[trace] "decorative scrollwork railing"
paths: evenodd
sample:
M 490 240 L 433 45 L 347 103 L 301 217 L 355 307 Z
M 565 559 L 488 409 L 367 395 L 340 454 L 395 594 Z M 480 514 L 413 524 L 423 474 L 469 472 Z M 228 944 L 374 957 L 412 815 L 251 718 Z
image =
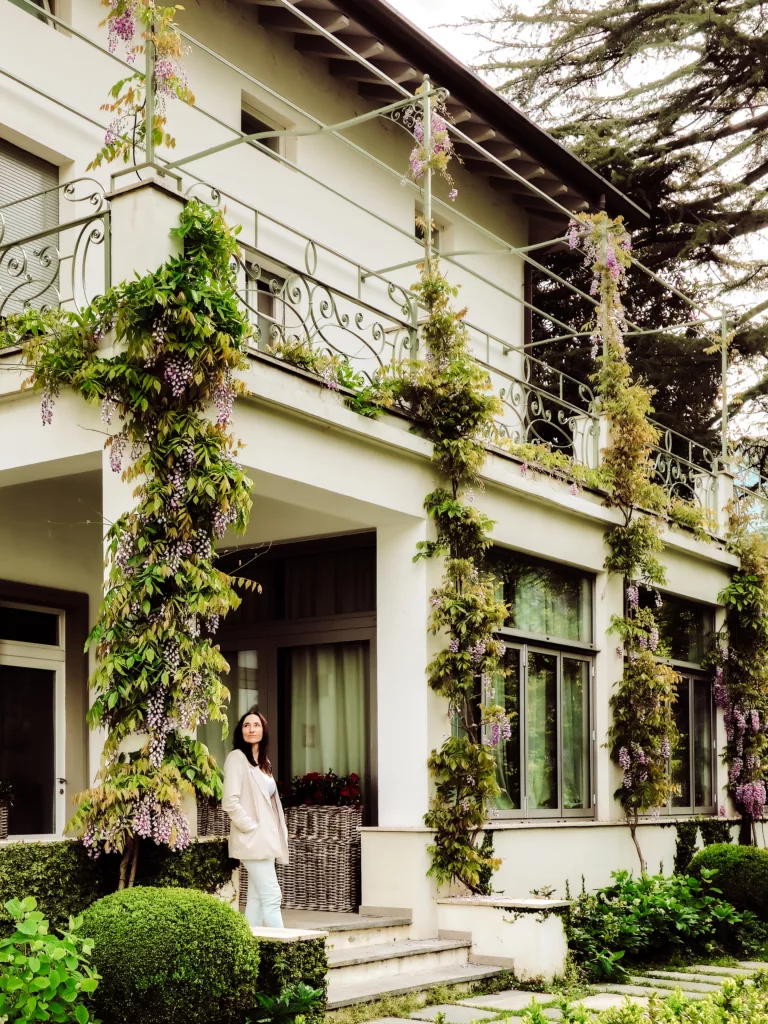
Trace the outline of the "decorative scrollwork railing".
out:
M 673 430 L 651 421 L 660 433 L 659 443 L 653 447 L 654 467 L 656 482 L 660 483 L 671 496 L 693 501 L 703 508 L 715 511 L 717 507 L 717 486 L 718 456 L 709 449 Z
M 61 305 L 79 309 L 109 285 L 108 203 L 102 186 L 93 179 L 78 179 L 53 188 L 17 199 L 0 205 L 0 317 L 33 308 L 45 309 Z M 39 228 L 30 232 L 30 226 Z
M 258 350 L 266 351 L 280 344 L 302 343 L 321 353 L 346 359 L 353 369 L 369 380 L 380 369 L 414 356 L 417 336 L 414 301 L 406 290 L 392 283 L 387 291 L 393 312 L 387 313 L 317 279 L 311 272 L 316 263 L 316 250 L 309 244 L 305 251 L 305 271 L 301 272 L 271 259 L 266 261 L 262 255 L 249 247 L 245 247 L 245 258 L 238 262 L 239 296 L 255 328 L 254 342 Z

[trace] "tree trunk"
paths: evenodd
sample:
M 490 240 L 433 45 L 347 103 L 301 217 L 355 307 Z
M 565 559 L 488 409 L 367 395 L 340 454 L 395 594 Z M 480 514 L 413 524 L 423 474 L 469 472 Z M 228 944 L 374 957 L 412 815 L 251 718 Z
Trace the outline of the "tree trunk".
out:
M 133 842 L 133 849 L 128 887 L 133 887 L 135 880 L 138 862 L 140 844 L 140 840 L 138 837 L 134 837 Z
M 640 862 L 641 874 L 644 877 L 647 873 L 647 868 L 637 836 L 638 818 L 638 813 L 636 809 L 633 817 L 628 817 L 628 823 L 634 845 Z
M 129 868 L 133 852 L 134 840 L 128 839 L 122 855 L 119 871 L 119 879 L 118 890 L 123 890 L 127 885 L 129 873 Z

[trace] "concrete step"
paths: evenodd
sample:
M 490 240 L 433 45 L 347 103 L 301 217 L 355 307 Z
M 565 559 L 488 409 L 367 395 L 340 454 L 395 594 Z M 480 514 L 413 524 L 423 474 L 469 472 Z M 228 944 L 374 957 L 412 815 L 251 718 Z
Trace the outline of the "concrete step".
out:
M 629 980 L 631 984 L 640 985 L 649 984 L 656 988 L 672 990 L 683 989 L 687 992 L 702 992 L 706 994 L 719 991 L 720 985 L 716 980 L 711 983 L 702 983 L 691 980 L 687 980 L 685 975 L 670 972 L 666 974 L 662 972 L 657 972 L 652 976 L 648 975 L 638 976 L 630 976 Z
M 405 973 L 412 973 L 466 964 L 471 946 L 471 940 L 441 939 L 421 939 L 385 943 L 380 945 L 367 945 L 330 950 L 328 956 L 330 979 L 335 979 L 341 984 L 359 980 L 390 977 Z
M 605 983 L 590 985 L 590 991 L 600 993 L 614 993 L 622 995 L 639 996 L 647 996 L 653 994 L 665 998 L 671 994 L 670 988 L 656 987 L 649 985 L 627 984 L 605 982 Z M 693 991 L 681 989 L 683 995 L 691 999 L 704 999 L 707 993 Z
M 412 992 L 426 991 L 436 985 L 466 985 L 492 977 L 500 973 L 501 968 L 475 965 L 468 963 L 410 973 L 401 973 L 390 977 L 370 978 L 359 978 L 354 981 L 340 983 L 334 977 L 334 971 L 329 971 L 329 983 L 327 1008 L 331 1010 L 357 1003 L 371 1002 L 385 996 L 394 996 Z
M 406 915 L 381 917 L 357 913 L 337 913 L 317 911 L 289 910 L 282 913 L 286 927 L 296 927 L 327 932 L 328 936 L 326 944 L 329 951 L 362 946 L 398 942 L 409 938 L 411 927 L 411 917 Z

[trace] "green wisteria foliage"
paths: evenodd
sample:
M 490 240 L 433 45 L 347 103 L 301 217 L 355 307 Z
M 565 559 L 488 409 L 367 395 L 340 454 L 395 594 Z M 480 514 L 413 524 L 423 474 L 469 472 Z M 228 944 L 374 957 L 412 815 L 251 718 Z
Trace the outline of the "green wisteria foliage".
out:
M 657 556 L 662 548 L 661 529 L 664 515 L 669 514 L 670 503 L 662 487 L 653 480 L 652 448 L 659 434 L 647 418 L 652 410 L 652 391 L 641 382 L 633 381 L 623 340 L 625 321 L 621 297 L 631 244 L 620 218 L 613 220 L 602 214 L 580 216 L 571 226 L 570 246 L 582 248 L 592 269 L 597 304 L 593 324 L 593 350 L 598 359 L 597 387 L 601 410 L 610 425 L 610 442 L 603 452 L 602 468 L 608 483 L 604 504 L 621 512 L 621 522 L 606 535 L 610 551 L 605 564 L 607 570 L 625 580 L 625 614 L 613 617 L 610 629 L 621 641 L 616 653 L 624 657 L 624 674 L 610 700 L 612 722 L 607 736 L 612 757 L 622 769 L 622 783 L 615 795 L 625 812 L 643 872 L 646 864 L 637 837 L 638 815 L 665 806 L 673 791 L 668 762 L 678 738 L 672 709 L 676 698 L 677 674 L 659 661 L 659 631 L 653 607 L 640 605 L 641 590 L 653 593 L 656 608 L 662 601 L 655 587 L 665 582 L 664 570 Z
M 228 667 L 213 639 L 221 617 L 240 603 L 232 579 L 214 566 L 213 542 L 229 528 L 244 530 L 249 516 L 251 483 L 237 461 L 238 444 L 228 429 L 235 395 L 243 388 L 235 373 L 245 366 L 245 349 L 250 329 L 237 303 L 231 260 L 238 250 L 236 238 L 218 213 L 193 200 L 183 210 L 176 233 L 184 250 L 153 273 L 119 285 L 93 302 L 83 314 L 42 314 L 7 329 L 27 333 L 26 356 L 33 368 L 32 383 L 43 392 L 43 421 L 51 422 L 55 399 L 62 387 L 69 387 L 88 401 L 100 403 L 104 422 L 114 431 L 107 440 L 112 470 L 135 484 L 136 506 L 110 525 L 107 534 L 108 582 L 98 621 L 88 641 L 97 654 L 89 725 L 107 729 L 103 760 L 95 785 L 82 795 L 71 825 L 94 853 L 122 851 L 121 885 L 132 882 L 141 838 L 181 849 L 189 842 L 189 826 L 180 803 L 185 792 L 211 797 L 221 795 L 217 766 L 205 746 L 189 736 L 204 721 L 225 721 L 224 704 L 229 694 L 220 679 Z

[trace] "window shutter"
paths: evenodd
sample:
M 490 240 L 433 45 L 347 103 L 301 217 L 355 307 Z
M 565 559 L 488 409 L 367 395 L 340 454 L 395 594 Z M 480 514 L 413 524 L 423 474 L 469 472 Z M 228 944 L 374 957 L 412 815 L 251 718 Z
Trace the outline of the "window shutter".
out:
M 58 234 L 55 230 L 58 223 L 58 167 L 0 138 L 0 272 L 0 315 L 8 315 L 30 307 L 46 307 L 58 304 Z M 30 242 L 18 244 L 21 240 L 50 229 L 50 234 Z M 55 190 L 42 195 L 47 190 Z

